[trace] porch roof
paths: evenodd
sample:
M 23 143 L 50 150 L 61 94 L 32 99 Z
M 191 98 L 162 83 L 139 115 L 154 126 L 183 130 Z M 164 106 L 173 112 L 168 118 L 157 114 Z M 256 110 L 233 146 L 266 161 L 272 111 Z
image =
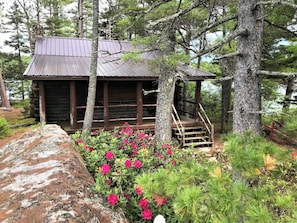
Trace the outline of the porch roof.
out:
M 24 78 L 34 80 L 56 80 L 60 79 L 69 80 L 83 78 L 87 79 L 90 73 L 91 51 L 92 39 L 60 37 L 44 37 L 36 41 L 35 52 L 33 57 L 24 74 Z M 149 65 L 150 60 L 157 57 L 158 53 L 142 47 L 132 45 L 131 42 L 114 40 L 100 40 L 99 43 L 98 59 L 97 74 L 98 78 L 125 79 L 158 79 L 158 73 L 155 69 L 151 69 Z M 202 80 L 215 77 L 215 75 L 211 73 L 202 71 L 198 69 L 188 66 L 184 66 L 179 68 L 180 75 L 184 75 L 184 79 L 195 80 Z M 126 61 L 121 59 L 124 54 L 136 50 L 142 52 L 140 55 L 142 59 L 141 62 Z

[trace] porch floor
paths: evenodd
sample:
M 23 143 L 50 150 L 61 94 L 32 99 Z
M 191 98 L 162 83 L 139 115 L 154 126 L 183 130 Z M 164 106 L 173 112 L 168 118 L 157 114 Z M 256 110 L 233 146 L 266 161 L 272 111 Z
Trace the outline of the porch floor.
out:
M 151 132 L 153 132 L 155 127 L 155 122 L 152 120 L 144 120 L 142 124 L 139 125 L 132 121 L 127 123 L 134 129 L 139 129 Z M 82 123 L 78 123 L 76 130 L 71 127 L 69 122 L 61 122 L 56 124 L 60 125 L 68 134 L 76 133 L 74 132 L 82 130 Z M 192 119 L 185 117 L 181 117 L 181 122 L 184 127 L 198 126 L 202 126 L 202 122 L 198 122 L 193 119 Z M 109 122 L 108 124 L 108 128 L 105 130 L 112 130 L 117 127 L 122 128 L 120 127 L 124 127 L 124 122 L 120 122 L 119 121 L 115 122 Z M 92 130 L 96 130 L 102 128 L 104 128 L 104 123 L 93 123 Z M 176 124 L 172 121 L 172 128 L 176 128 Z

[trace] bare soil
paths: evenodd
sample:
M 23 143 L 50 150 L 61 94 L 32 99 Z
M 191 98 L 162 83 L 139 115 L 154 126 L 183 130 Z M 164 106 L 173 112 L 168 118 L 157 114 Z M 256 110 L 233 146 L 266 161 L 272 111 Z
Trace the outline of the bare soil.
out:
M 7 110 L 3 108 L 0 108 L 0 117 L 5 117 L 9 125 L 14 125 L 22 120 L 23 120 L 26 118 L 24 112 L 25 111 L 21 108 L 12 108 L 11 110 Z M 20 137 L 21 135 L 30 129 L 30 127 L 26 127 L 22 128 L 17 128 L 12 131 L 11 135 L 3 139 L 0 139 L 0 147 L 4 146 L 4 145 L 13 140 Z

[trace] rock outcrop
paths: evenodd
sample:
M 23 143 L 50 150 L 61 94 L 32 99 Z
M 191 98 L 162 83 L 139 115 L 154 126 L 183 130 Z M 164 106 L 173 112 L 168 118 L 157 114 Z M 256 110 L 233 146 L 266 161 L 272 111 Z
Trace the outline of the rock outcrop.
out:
M 83 161 L 79 153 L 75 149 L 72 139 L 57 125 L 46 125 L 26 132 L 18 138 L 6 144 L 0 148 L 0 222 L 7 223 L 60 222 L 106 223 L 113 222 L 127 222 L 121 211 L 114 211 L 102 205 L 102 199 L 90 189 L 94 183 L 93 179 L 85 168 Z

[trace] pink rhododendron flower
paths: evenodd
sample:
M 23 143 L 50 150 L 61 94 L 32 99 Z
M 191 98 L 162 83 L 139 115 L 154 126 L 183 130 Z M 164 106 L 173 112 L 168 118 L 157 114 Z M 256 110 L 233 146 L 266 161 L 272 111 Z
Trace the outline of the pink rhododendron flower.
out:
M 83 142 L 83 140 L 79 139 L 77 140 L 77 144 L 82 144 Z
M 132 149 L 137 149 L 138 147 L 138 145 L 134 142 L 133 141 L 130 145 Z
M 129 140 L 128 139 L 124 139 L 123 143 L 126 144 L 130 143 L 129 142 Z
M 172 150 L 171 149 L 167 149 L 167 154 L 170 155 L 172 154 Z
M 140 140 L 144 140 L 148 138 L 148 135 L 142 132 L 138 135 L 138 139 Z
M 139 201 L 139 205 L 141 209 L 147 209 L 149 205 L 149 203 L 147 199 L 145 198 L 141 198 Z
M 105 173 L 109 173 L 110 171 L 110 165 L 108 164 L 103 164 L 101 167 L 101 174 L 104 175 Z
M 107 199 L 108 203 L 112 206 L 116 204 L 118 201 L 119 200 L 117 195 L 115 194 L 110 194 Z
M 152 211 L 148 209 L 146 209 L 142 211 L 142 217 L 144 220 L 148 220 L 152 219 Z
M 166 197 L 162 196 L 155 195 L 154 198 L 154 200 L 157 206 L 160 206 L 165 204 L 167 200 L 166 201 Z
M 111 183 L 111 181 L 108 177 L 106 180 L 107 185 L 110 185 Z
M 127 159 L 125 162 L 125 167 L 127 168 L 131 168 L 132 164 L 131 160 Z
M 137 160 L 134 161 L 134 166 L 136 169 L 140 169 L 142 166 L 142 165 L 141 161 Z
M 94 151 L 94 149 L 95 148 L 91 147 L 89 149 L 90 152 Z
M 132 153 L 134 154 L 132 155 L 137 155 L 138 154 L 138 150 L 137 149 L 133 149 Z
M 172 160 L 171 163 L 174 167 L 176 165 L 176 161 L 174 160 Z
M 110 160 L 114 158 L 114 156 L 113 152 L 109 151 L 107 153 L 106 151 L 105 158 L 109 160 Z
M 141 186 L 137 185 L 136 184 L 135 190 L 136 194 L 141 195 L 143 192 L 143 188 Z
M 89 146 L 87 145 L 84 146 L 85 149 L 89 149 Z

